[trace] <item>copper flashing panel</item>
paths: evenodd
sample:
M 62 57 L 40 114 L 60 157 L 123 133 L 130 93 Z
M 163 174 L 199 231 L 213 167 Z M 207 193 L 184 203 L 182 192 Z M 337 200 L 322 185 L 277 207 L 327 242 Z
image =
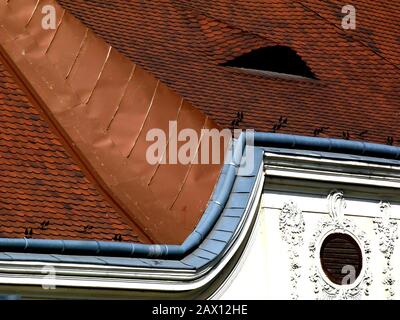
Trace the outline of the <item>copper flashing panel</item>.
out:
M 65 15 L 62 22 L 59 27 L 57 37 L 55 37 L 53 42 L 47 52 L 47 56 L 54 66 L 63 77 L 67 77 L 75 62 L 75 59 L 79 53 L 83 41 L 86 35 L 86 29 L 79 23 L 69 15 Z
M 115 143 L 124 157 L 128 157 L 132 150 L 148 113 L 151 107 L 151 103 L 157 87 L 157 80 L 138 66 L 136 65 L 124 96 L 119 104 L 115 114 L 109 127 L 109 133 Z
M 103 67 L 109 51 L 110 47 L 95 36 L 90 31 L 85 31 L 85 35 L 80 46 L 78 53 L 73 62 L 73 65 L 69 74 L 67 77 L 67 82 L 80 98 L 82 103 L 88 101 L 98 80 L 101 71 Z
M 8 2 L 2 1 L 0 7 L 0 20 L 3 26 L 0 30 L 0 44 L 17 71 L 41 102 L 43 108 L 65 135 L 66 139 L 88 166 L 98 181 L 123 210 L 127 217 L 136 223 L 154 242 L 179 244 L 192 231 L 206 206 L 220 171 L 221 164 L 210 165 L 182 164 L 149 164 L 144 155 L 150 143 L 146 140 L 146 133 L 155 128 L 163 130 L 168 134 L 169 122 L 177 120 L 178 132 L 183 129 L 194 129 L 200 138 L 202 128 L 217 128 L 213 122 L 147 72 L 127 59 L 92 33 L 67 12 L 61 9 L 55 1 L 28 1 L 30 5 L 24 6 L 17 0 Z M 45 30 L 41 27 L 42 7 L 47 4 L 53 5 L 56 9 L 57 23 L 55 30 Z M 172 155 L 166 150 L 161 156 L 169 161 Z M 179 142 L 176 147 L 182 146 L 184 142 Z
M 211 163 L 211 159 L 209 159 L 211 164 L 196 164 L 192 165 L 186 175 L 184 183 L 182 183 L 181 188 L 172 206 L 172 210 L 178 212 L 182 212 L 184 221 L 183 226 L 187 228 L 186 232 L 189 232 L 191 215 L 194 213 L 197 215 L 201 215 L 203 208 L 207 205 L 207 201 L 209 196 L 208 191 L 208 186 L 214 182 L 218 177 L 219 173 L 215 169 L 216 165 Z M 213 121 L 208 118 L 207 119 L 203 128 L 210 129 L 217 129 L 217 127 Z M 220 155 L 223 155 L 226 151 L 227 145 L 220 144 Z M 202 153 L 202 149 L 199 147 L 198 154 L 199 159 L 201 159 Z M 208 155 L 212 155 L 211 146 L 211 141 L 210 144 Z M 202 143 L 204 143 L 204 139 L 208 139 L 208 137 L 202 136 Z M 187 199 L 193 199 L 189 203 Z M 191 186 L 197 186 L 194 188 Z
M 99 127 L 102 131 L 106 131 L 110 121 L 115 112 L 115 107 L 119 102 L 125 91 L 126 84 L 129 80 L 132 67 L 131 63 L 125 59 L 118 53 L 114 50 L 110 49 L 105 61 L 96 84 L 86 104 L 86 112 L 88 118 L 96 120 Z
M 35 35 L 34 39 L 37 45 L 34 48 L 37 54 L 42 54 L 47 52 L 55 39 L 59 29 L 60 25 L 63 21 L 65 10 L 59 7 L 54 6 L 56 13 L 56 17 L 59 17 L 56 21 L 56 29 L 52 29 L 44 30 L 42 27 L 42 22 L 44 15 L 42 12 L 43 7 L 47 5 L 52 5 L 53 1 L 49 0 L 42 0 L 34 7 L 34 11 L 31 18 L 26 22 L 25 20 L 20 22 L 20 20 L 14 19 L 12 24 L 18 24 L 25 29 L 21 35 L 26 32 L 30 35 Z M 18 7 L 14 8 L 14 12 L 18 12 L 26 10 L 21 0 Z M 10 5 L 14 0 L 10 0 Z
M 27 0 L 5 1 L 4 0 L 0 2 L 0 14 L 2 18 L 2 26 L 6 26 L 12 34 L 18 34 L 24 31 L 26 25 L 30 22 L 37 7 L 38 0 Z M 22 23 L 14 23 L 13 19 L 14 20 L 18 20 Z

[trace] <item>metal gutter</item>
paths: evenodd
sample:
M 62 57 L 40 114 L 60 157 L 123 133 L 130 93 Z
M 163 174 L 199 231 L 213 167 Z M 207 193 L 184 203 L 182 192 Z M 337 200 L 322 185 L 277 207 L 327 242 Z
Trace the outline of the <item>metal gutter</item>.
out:
M 285 134 L 266 133 L 256 132 L 254 136 L 254 141 L 256 146 L 275 147 L 291 149 L 295 149 L 321 151 L 337 153 L 368 156 L 369 157 L 373 157 L 400 160 L 400 148 L 398 147 L 365 142 L 337 139 L 300 136 Z
M 225 206 L 231 192 L 246 144 L 246 134 L 242 133 L 238 139 L 233 144 L 233 154 L 230 163 L 226 164 L 219 180 L 215 188 L 215 191 L 202 217 L 194 230 L 181 245 L 151 244 L 125 243 L 116 242 L 98 241 L 62 240 L 32 239 L 23 238 L 19 239 L 5 238 L 0 238 L 0 252 L 15 252 L 36 253 L 34 252 L 57 254 L 83 255 L 100 256 L 137 257 L 159 258 L 159 257 L 175 259 L 182 258 L 196 248 L 197 248 L 213 227 Z
M 168 297 L 199 299 L 209 297 L 230 272 L 241 256 L 250 235 L 254 231 L 253 227 L 256 222 L 258 209 L 258 200 L 262 192 L 264 179 L 262 161 L 262 152 L 258 152 L 256 161 L 257 167 L 251 172 L 247 171 L 241 176 L 240 169 L 227 204 L 214 228 L 222 227 L 220 219 L 225 219 L 232 214 L 229 204 L 232 200 L 232 195 L 242 192 L 249 193 L 249 200 L 243 204 L 243 211 L 238 225 L 233 226 L 234 232 L 221 252 L 208 263 L 201 262 L 203 268 L 195 258 L 201 248 L 197 249 L 182 260 L 186 263 L 186 268 L 179 268 L 177 260 L 167 260 L 128 258 L 92 257 L 74 257 L 66 260 L 61 257 L 70 257 L 66 255 L 32 254 L 0 253 L 0 284 L 28 286 L 29 293 L 38 291 L 43 295 L 43 289 L 38 286 L 43 285 L 43 267 L 51 265 L 58 276 L 50 283 L 57 287 L 56 291 L 48 291 L 53 297 L 64 288 L 68 288 L 67 294 L 72 297 L 76 297 L 79 291 L 91 288 L 90 295 L 93 299 L 100 290 L 118 289 L 112 293 L 120 292 L 130 298 L 141 298 L 145 297 L 165 299 L 167 291 Z M 213 229 L 200 246 L 202 248 L 206 242 L 209 250 L 213 250 L 212 237 Z M 248 184 L 238 183 L 238 178 L 254 180 L 251 186 L 244 187 Z M 133 261 L 133 264 L 125 265 L 117 264 L 115 260 Z M 138 261 L 152 262 L 152 266 L 134 263 Z M 93 260 L 104 260 L 101 264 Z M 256 151 L 263 151 L 259 147 Z M 120 290 L 131 290 L 124 292 Z
M 235 143 L 233 155 L 230 162 L 224 166 L 219 180 L 215 188 L 214 193 L 202 217 L 194 230 L 181 245 L 123 243 L 94 241 L 62 240 L 18 239 L 0 238 L 0 252 L 34 252 L 58 254 L 67 254 L 99 256 L 138 257 L 173 259 L 183 258 L 200 245 L 215 224 L 226 204 L 232 189 L 246 144 L 246 134 L 242 133 Z M 365 156 L 389 159 L 400 159 L 400 148 L 396 147 L 363 142 L 334 139 L 320 138 L 282 134 L 262 133 L 254 133 L 254 146 L 287 148 L 288 149 L 323 151 L 345 154 L 361 155 Z

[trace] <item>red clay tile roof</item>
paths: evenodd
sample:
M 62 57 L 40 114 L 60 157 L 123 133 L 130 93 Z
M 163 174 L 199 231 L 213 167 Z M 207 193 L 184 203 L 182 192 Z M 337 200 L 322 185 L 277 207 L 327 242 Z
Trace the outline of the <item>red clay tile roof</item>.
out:
M 88 180 L 81 167 L 68 153 L 39 110 L 33 106 L 28 97 L 16 82 L 14 78 L 1 61 L 0 66 L 0 229 L 0 237 L 20 238 L 25 237 L 25 230 L 33 229 L 32 238 L 60 239 L 85 239 L 111 241 L 115 235 L 121 234 L 123 241 L 131 241 L 148 242 L 149 240 L 136 226 L 123 220 L 120 215 L 101 194 L 96 186 Z
M 359 42 L 389 62 L 400 67 L 400 27 L 399 22 L 400 18 L 399 13 L 400 10 L 398 1 L 385 0 L 380 2 L 369 0 L 359 0 L 354 4 L 356 9 L 358 27 L 354 30 L 350 30 L 350 36 L 355 40 Z M 342 19 L 341 8 L 347 3 L 344 1 L 332 0 L 326 1 L 304 0 L 301 2 L 305 9 L 309 10 L 314 12 L 333 25 L 340 29 Z
M 99 35 L 132 60 L 151 72 L 223 126 L 228 126 L 237 111 L 243 111 L 245 116 L 245 126 L 263 131 L 270 131 L 281 116 L 288 117 L 288 126 L 278 131 L 284 133 L 313 135 L 316 128 L 326 127 L 324 136 L 341 137 L 348 132 L 351 139 L 386 143 L 388 137 L 392 137 L 396 144 L 400 144 L 400 85 L 399 55 L 400 39 L 399 35 L 400 7 L 388 0 L 376 2 L 371 0 L 357 1 L 357 29 L 346 31 L 341 28 L 342 6 L 348 3 L 335 0 L 320 1 L 314 0 L 300 1 L 278 0 L 271 1 L 219 0 L 212 1 L 198 0 L 155 0 L 151 1 L 127 0 L 57 0 L 60 4 L 69 10 Z M 218 65 L 223 62 L 250 50 L 271 44 L 286 45 L 295 50 L 309 66 L 320 80 L 310 81 L 268 75 L 252 74 Z

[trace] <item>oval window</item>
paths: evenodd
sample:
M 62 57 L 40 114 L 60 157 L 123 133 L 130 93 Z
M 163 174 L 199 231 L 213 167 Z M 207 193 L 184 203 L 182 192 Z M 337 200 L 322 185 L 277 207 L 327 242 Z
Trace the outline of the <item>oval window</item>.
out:
M 362 252 L 356 240 L 350 235 L 342 233 L 334 233 L 327 236 L 323 242 L 320 251 L 320 257 L 322 268 L 327 277 L 334 283 L 340 285 L 348 285 L 354 283 L 360 274 L 362 269 Z

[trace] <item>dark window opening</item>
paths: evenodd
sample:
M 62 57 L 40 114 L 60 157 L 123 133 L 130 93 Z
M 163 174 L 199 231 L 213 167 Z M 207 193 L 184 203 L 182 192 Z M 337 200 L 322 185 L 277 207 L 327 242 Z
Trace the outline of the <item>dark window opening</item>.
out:
M 221 65 L 226 66 L 259 71 L 266 71 L 285 74 L 300 76 L 315 79 L 317 79 L 313 72 L 295 51 L 288 47 L 284 46 L 272 46 L 254 50 L 227 62 Z
M 360 274 L 362 267 L 362 253 L 358 244 L 354 238 L 347 234 L 335 233 L 327 236 L 323 242 L 320 251 L 320 257 L 322 268 L 327 277 L 334 283 L 340 285 L 348 285 L 354 283 Z

